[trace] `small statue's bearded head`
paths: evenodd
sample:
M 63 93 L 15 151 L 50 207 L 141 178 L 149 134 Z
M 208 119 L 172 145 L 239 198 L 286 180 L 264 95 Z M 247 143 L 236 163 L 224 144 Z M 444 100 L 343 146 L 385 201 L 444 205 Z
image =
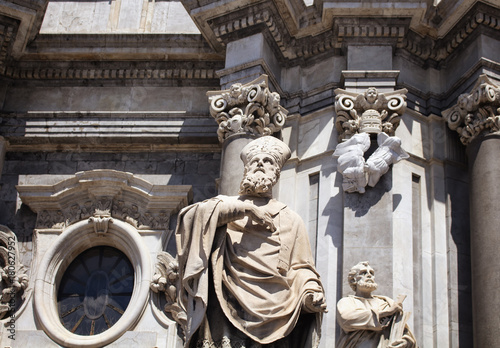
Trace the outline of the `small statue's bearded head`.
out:
M 370 293 L 376 290 L 378 286 L 375 282 L 375 278 L 374 271 L 367 261 L 363 261 L 352 267 L 348 275 L 348 280 L 349 284 L 354 291 L 358 293 L 360 291 L 366 293 Z
M 290 156 L 290 150 L 286 144 L 279 140 L 271 136 L 265 136 L 255 140 L 246 145 L 242 151 L 241 156 L 245 166 L 244 177 L 240 185 L 240 195 L 249 195 L 267 197 L 271 197 L 273 187 L 277 182 L 279 178 L 282 166 Z

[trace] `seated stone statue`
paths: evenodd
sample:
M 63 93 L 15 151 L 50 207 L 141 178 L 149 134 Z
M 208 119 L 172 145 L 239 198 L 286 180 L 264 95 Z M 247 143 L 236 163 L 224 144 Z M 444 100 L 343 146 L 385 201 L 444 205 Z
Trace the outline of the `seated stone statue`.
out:
M 291 154 L 288 146 L 274 137 L 265 136 L 251 142 L 242 150 L 241 157 L 245 165 L 244 179 L 241 184 L 240 197 L 219 196 L 183 209 L 179 216 L 176 234 L 178 256 L 179 288 L 178 302 L 185 312 L 187 320 L 183 328 L 187 346 L 197 347 L 316 347 L 319 342 L 319 331 L 322 313 L 326 311 L 324 291 L 314 264 L 306 231 L 302 219 L 284 204 L 272 199 L 272 187 L 278 180 L 281 168 Z
M 372 295 L 373 291 L 377 289 L 373 268 L 366 262 L 360 262 L 350 270 L 348 277 L 349 284 L 356 294 L 341 299 L 337 305 L 337 320 L 342 330 L 337 348 L 408 348 L 417 347 L 416 342 L 406 323 L 409 313 L 403 312 L 402 305 L 403 297 L 395 301 L 387 297 Z

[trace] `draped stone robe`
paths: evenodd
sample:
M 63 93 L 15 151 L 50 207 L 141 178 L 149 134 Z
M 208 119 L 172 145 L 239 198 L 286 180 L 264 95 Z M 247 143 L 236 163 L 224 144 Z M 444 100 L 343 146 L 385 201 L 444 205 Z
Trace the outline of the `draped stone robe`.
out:
M 216 342 L 216 347 L 232 341 L 231 346 L 258 346 L 280 341 L 285 336 L 293 337 L 293 342 L 283 343 L 283 346 L 317 346 L 319 342 L 319 330 L 322 314 L 308 314 L 302 310 L 305 294 L 324 291 L 314 266 L 309 243 L 302 219 L 284 204 L 272 199 L 248 198 L 271 215 L 276 228 L 274 232 L 240 213 L 237 220 L 232 221 L 236 210 L 232 206 L 245 198 L 218 196 L 212 199 L 190 206 L 181 211 L 176 232 L 180 277 L 182 285 L 179 298 L 181 304 L 187 312 L 188 322 L 185 331 L 187 347 L 194 336 L 198 344 Z M 298 321 L 306 315 L 306 320 Z
M 367 298 L 350 295 L 341 299 L 337 305 L 337 321 L 342 329 L 337 348 L 384 348 L 390 345 L 389 341 L 391 326 L 382 325 L 379 313 L 393 305 L 394 301 L 389 297 L 373 295 L 371 298 Z M 407 325 L 403 334 L 408 336 L 408 348 L 412 348 L 416 347 L 415 340 Z M 390 317 L 385 318 L 388 322 Z

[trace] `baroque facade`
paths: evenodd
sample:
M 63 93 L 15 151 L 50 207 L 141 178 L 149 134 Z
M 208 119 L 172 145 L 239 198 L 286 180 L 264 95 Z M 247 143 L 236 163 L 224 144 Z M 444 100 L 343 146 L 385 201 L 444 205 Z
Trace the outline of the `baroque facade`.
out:
M 500 299 L 495 295 L 500 279 L 497 254 L 500 243 L 495 202 L 499 199 L 500 103 L 500 3 L 496 0 L 401 0 L 397 1 L 279 0 L 252 1 L 133 0 L 0 0 L 0 249 L 2 272 L 0 306 L 0 346 L 81 347 L 182 347 L 182 341 L 173 312 L 164 312 L 170 289 L 161 288 L 158 275 L 176 273 L 168 265 L 176 251 L 173 234 L 180 209 L 220 194 L 235 195 L 244 169 L 238 158 L 242 146 L 259 136 L 274 135 L 290 146 L 291 154 L 272 193 L 305 220 L 316 266 L 322 281 L 329 310 L 323 317 L 320 347 L 333 347 L 341 334 L 334 307 L 350 290 L 347 277 L 350 268 L 360 261 L 369 261 L 380 281 L 379 293 L 393 298 L 405 294 L 404 309 L 412 313 L 407 322 L 420 347 L 500 347 Z M 107 281 L 109 292 L 94 297 L 107 302 L 105 307 L 92 300 L 91 285 Z

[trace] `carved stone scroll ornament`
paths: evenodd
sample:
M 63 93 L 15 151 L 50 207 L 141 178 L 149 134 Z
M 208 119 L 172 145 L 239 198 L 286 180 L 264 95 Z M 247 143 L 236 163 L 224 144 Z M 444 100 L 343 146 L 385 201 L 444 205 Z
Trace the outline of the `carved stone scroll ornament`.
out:
M 177 295 L 180 284 L 178 269 L 178 260 L 169 254 L 169 253 L 161 251 L 157 257 L 158 261 L 156 265 L 156 271 L 150 286 L 151 290 L 156 293 L 162 293 L 165 297 L 166 303 L 164 307 L 164 311 L 170 313 L 172 317 L 180 326 L 184 330 L 187 324 L 187 313 L 179 305 L 177 299 Z
M 343 176 L 343 190 L 350 193 L 356 192 L 364 193 L 367 185 L 374 187 L 382 176 L 389 170 L 390 165 L 410 156 L 401 148 L 401 140 L 394 135 L 395 131 L 399 124 L 406 107 L 406 96 L 407 90 L 403 89 L 388 93 L 379 93 L 376 88 L 370 87 L 363 93 L 357 93 L 346 91 L 342 89 L 336 89 L 336 99 L 335 108 L 337 115 L 336 126 L 339 136 L 339 142 L 332 157 L 337 158 L 338 170 Z M 377 141 L 378 147 L 366 161 L 364 155 L 371 145 L 370 134 L 377 134 Z
M 262 75 L 261 77 L 247 84 L 235 83 L 227 90 L 207 93 L 210 104 L 210 113 L 215 119 L 219 125 L 217 133 L 221 143 L 230 136 L 236 134 L 253 134 L 262 136 L 271 135 L 280 130 L 284 125 L 286 120 L 287 112 L 280 104 L 280 97 L 278 93 L 272 92 L 268 89 L 267 75 Z
M 376 134 L 384 132 L 389 135 L 393 135 L 400 122 L 402 115 L 406 108 L 406 89 L 402 89 L 387 93 L 379 93 L 376 88 L 370 87 L 363 93 L 359 93 L 348 91 L 341 89 L 336 89 L 335 108 L 337 116 L 335 124 L 339 137 L 339 141 L 346 139 L 357 133 L 369 133 Z
M 461 142 L 465 145 L 469 144 L 474 138 L 484 131 L 492 133 L 500 131 L 500 87 L 492 83 L 486 75 L 481 75 L 470 94 L 463 94 L 459 96 L 457 104 L 451 108 L 446 110 L 442 113 L 448 124 L 449 128 L 458 132 Z
M 0 224 L 0 274 L 1 278 L 0 283 L 0 319 L 4 318 L 11 312 L 15 311 L 19 304 L 17 303 L 16 298 L 20 293 L 23 301 L 24 291 L 28 285 L 28 277 L 24 266 L 19 261 L 18 244 L 16 235 L 11 230 Z

